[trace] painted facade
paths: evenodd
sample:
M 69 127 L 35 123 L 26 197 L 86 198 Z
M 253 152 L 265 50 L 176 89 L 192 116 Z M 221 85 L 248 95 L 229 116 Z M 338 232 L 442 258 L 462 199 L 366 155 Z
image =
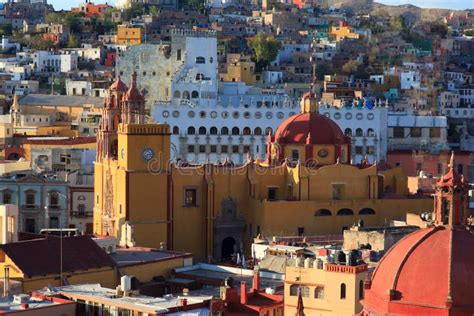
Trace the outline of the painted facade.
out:
M 128 115 L 132 94 L 135 113 L 144 113 L 144 98 L 138 95 L 135 84 L 130 89 L 119 80 L 112 85 L 107 99 L 98 138 L 97 160 L 95 166 L 94 233 L 115 236 L 122 244 L 155 247 L 163 245 L 172 250 L 181 250 L 193 253 L 197 260 L 212 258 L 219 260 L 228 258 L 239 249 L 249 249 L 252 238 L 258 234 L 271 235 L 292 235 L 296 233 L 305 235 L 338 234 L 362 218 L 367 225 L 382 225 L 391 219 L 403 218 L 407 212 L 421 213 L 431 208 L 430 200 L 409 196 L 406 177 L 399 168 L 383 171 L 376 165 L 368 164 L 361 168 L 351 165 L 342 158 L 341 144 L 328 143 L 322 140 L 313 144 L 313 153 L 327 151 L 327 161 L 320 167 L 307 165 L 301 161 L 291 161 L 290 157 L 278 157 L 269 164 L 249 156 L 245 164 L 241 166 L 234 166 L 229 160 L 221 164 L 179 165 L 170 163 L 170 126 L 165 124 L 144 124 L 144 114 Z M 331 138 L 331 131 L 317 130 L 309 138 L 320 139 L 319 135 Z M 347 158 L 350 151 L 350 143 L 339 128 L 337 138 L 344 137 Z M 297 144 L 285 143 L 288 148 Z M 316 115 L 330 121 L 324 115 Z

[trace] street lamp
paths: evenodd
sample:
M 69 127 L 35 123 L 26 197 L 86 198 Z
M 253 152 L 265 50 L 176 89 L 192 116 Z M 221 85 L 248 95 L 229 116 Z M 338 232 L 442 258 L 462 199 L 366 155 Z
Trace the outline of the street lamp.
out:
M 60 286 L 63 286 L 63 243 L 62 238 L 63 240 L 63 229 L 60 227 L 58 227 L 60 234 Z M 49 218 L 50 198 L 51 195 L 48 191 L 47 195 L 47 199 L 45 207 L 45 219 L 47 228 L 49 228 L 49 222 L 50 216 Z M 54 192 L 56 193 L 58 197 L 62 197 L 63 198 L 67 201 L 67 196 L 59 192 Z M 59 222 L 59 219 L 58 222 L 58 226 L 61 226 Z

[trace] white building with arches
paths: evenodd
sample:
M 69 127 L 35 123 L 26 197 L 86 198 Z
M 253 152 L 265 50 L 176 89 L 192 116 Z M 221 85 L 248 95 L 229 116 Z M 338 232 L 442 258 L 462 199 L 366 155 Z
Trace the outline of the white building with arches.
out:
M 373 107 L 369 106 L 353 107 L 349 107 L 345 106 L 340 108 L 327 106 L 320 107 L 320 113 L 330 118 L 337 123 L 344 133 L 352 138 L 351 151 L 351 158 L 354 163 L 360 163 L 366 156 L 371 164 L 375 161 L 386 160 L 386 156 L 388 143 L 388 108 L 380 102 L 375 102 Z
M 242 82 L 220 82 L 219 91 L 215 102 L 210 102 L 200 94 L 196 101 L 192 99 L 187 102 L 181 98 L 173 98 L 172 102 L 166 103 L 159 103 L 155 106 L 154 115 L 155 121 L 166 123 L 171 126 L 172 157 L 192 163 L 215 162 L 223 162 L 228 158 L 238 165 L 245 162 L 248 153 L 252 154 L 255 158 L 266 159 L 266 145 L 268 132 L 273 133 L 284 119 L 294 114 L 299 110 L 297 100 L 290 99 L 283 90 L 275 89 L 265 89 L 247 86 Z

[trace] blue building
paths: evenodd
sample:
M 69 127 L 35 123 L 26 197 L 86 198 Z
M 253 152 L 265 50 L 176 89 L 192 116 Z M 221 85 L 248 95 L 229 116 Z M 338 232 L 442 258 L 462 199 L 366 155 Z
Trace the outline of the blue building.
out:
M 0 201 L 4 204 L 13 204 L 18 205 L 19 211 L 19 232 L 24 232 L 37 233 L 44 228 L 64 228 L 68 227 L 68 182 L 58 179 L 53 176 L 48 176 L 41 174 L 22 174 L 18 173 L 8 176 L 0 177 Z

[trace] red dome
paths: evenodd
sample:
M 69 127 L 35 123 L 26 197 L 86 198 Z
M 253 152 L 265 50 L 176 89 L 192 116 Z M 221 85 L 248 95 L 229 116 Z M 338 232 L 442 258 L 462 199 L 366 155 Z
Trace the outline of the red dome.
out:
M 297 114 L 286 119 L 278 128 L 275 135 L 275 141 L 280 144 L 332 144 L 337 145 L 350 143 L 350 138 L 345 136 L 337 124 L 325 116 L 315 112 L 313 113 L 305 113 Z
M 110 91 L 120 91 L 125 92 L 129 89 L 128 88 L 121 80 L 121 77 L 119 76 L 112 84 L 109 88 Z
M 474 274 L 472 270 L 474 263 L 474 235 L 465 228 L 459 227 L 438 226 L 417 231 L 405 237 L 387 252 L 374 272 L 370 288 L 366 291 L 363 303 L 365 312 L 381 315 L 389 314 L 394 315 L 404 314 L 409 315 L 472 315 L 474 311 Z

